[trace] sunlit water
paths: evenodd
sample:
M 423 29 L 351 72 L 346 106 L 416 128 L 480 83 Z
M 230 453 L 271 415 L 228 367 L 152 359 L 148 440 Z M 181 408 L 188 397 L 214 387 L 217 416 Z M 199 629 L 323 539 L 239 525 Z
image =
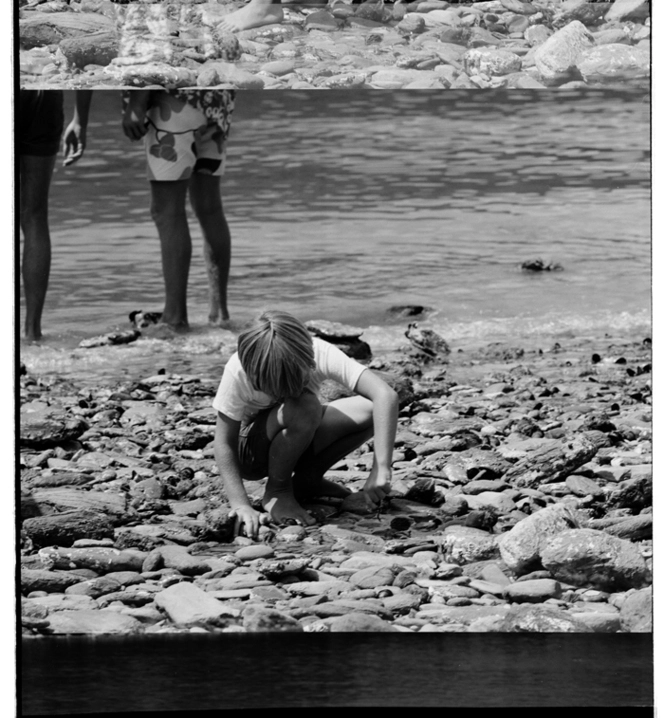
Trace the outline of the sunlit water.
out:
M 195 249 L 190 276 L 189 310 L 193 333 L 175 342 L 143 338 L 131 346 L 70 352 L 81 339 L 129 326 L 127 316 L 132 309 L 160 310 L 163 298 L 159 243 L 149 212 L 149 190 L 142 147 L 127 140 L 121 131 L 120 94 L 98 91 L 93 100 L 87 154 L 76 166 L 56 169 L 51 195 L 53 263 L 44 321 L 46 340 L 39 346 L 21 345 L 21 356 L 31 370 L 83 376 L 118 376 L 140 371 L 156 362 L 168 369 L 214 371 L 233 346 L 238 328 L 264 307 L 281 307 L 305 319 L 323 318 L 368 328 L 365 336 L 376 352 L 399 344 L 407 321 L 388 314 L 393 305 L 416 304 L 434 308 L 426 322 L 453 342 L 572 331 L 581 332 L 648 330 L 650 318 L 650 105 L 644 92 L 545 92 L 239 92 L 222 186 L 225 209 L 234 239 L 229 300 L 236 332 L 207 328 L 206 276 L 199 227 L 190 216 Z M 562 271 L 532 274 L 520 270 L 521 262 L 538 257 L 561 264 Z

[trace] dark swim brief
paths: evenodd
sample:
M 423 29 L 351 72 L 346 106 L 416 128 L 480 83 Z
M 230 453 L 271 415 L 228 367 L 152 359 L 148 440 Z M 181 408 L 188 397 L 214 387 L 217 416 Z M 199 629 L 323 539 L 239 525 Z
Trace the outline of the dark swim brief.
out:
M 58 154 L 64 123 L 64 96 L 62 90 L 25 90 L 21 89 L 18 119 L 16 128 L 17 150 L 18 155 L 26 155 L 47 157 Z

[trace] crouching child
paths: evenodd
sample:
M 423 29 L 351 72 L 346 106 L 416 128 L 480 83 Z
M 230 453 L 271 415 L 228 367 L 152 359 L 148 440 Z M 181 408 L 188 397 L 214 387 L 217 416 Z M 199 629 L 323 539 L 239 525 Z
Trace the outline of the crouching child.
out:
M 237 349 L 226 365 L 213 405 L 217 412 L 214 446 L 216 460 L 230 506 L 236 518 L 236 531 L 256 538 L 260 525 L 271 519 L 279 525 L 291 519 L 306 526 L 316 521 L 299 503 L 311 496 L 347 496 L 350 490 L 325 478 L 326 470 L 373 436 L 374 456 L 372 468 L 363 489 L 367 506 L 374 509 L 390 491 L 391 467 L 398 414 L 398 398 L 396 392 L 373 372 L 328 343 L 311 335 L 302 322 L 288 313 L 274 310 L 262 313 L 252 327 L 240 334 Z M 317 394 L 323 379 L 333 379 L 356 395 L 322 404 Z M 265 512 L 256 511 L 250 504 L 242 479 L 257 480 L 265 477 L 267 481 L 262 502 Z

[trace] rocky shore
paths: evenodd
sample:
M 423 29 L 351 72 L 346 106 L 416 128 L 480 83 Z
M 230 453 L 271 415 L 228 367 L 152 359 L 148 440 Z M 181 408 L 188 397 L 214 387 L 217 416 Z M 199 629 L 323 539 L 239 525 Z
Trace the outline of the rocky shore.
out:
M 119 5 L 107 0 L 32 0 L 19 9 L 20 86 L 46 88 L 168 88 L 199 87 L 247 89 L 436 89 L 629 87 L 650 82 L 650 6 L 648 0 L 617 0 L 611 4 L 582 0 L 495 0 L 460 4 L 437 0 L 389 3 L 371 0 L 357 5 L 338 2 L 331 6 L 286 6 L 284 22 L 233 33 L 220 31 L 219 23 L 235 4 L 186 0 L 171 3 L 137 2 Z
M 377 512 L 369 513 L 359 492 L 371 466 L 371 442 L 337 464 L 327 476 L 357 492 L 345 499 L 318 499 L 306 506 L 318 522 L 313 526 L 265 526 L 258 541 L 235 535 L 211 450 L 215 418 L 211 403 L 220 377 L 182 376 L 159 371 L 133 382 L 86 385 L 52 376 L 34 376 L 28 366 L 20 377 L 20 529 L 21 617 L 24 636 L 190 632 L 328 631 L 473 632 L 650 632 L 652 628 L 652 462 L 650 338 L 564 336 L 541 343 L 452 346 L 432 331 L 411 323 L 401 350 L 373 358 L 358 329 L 312 321 L 311 331 L 335 342 L 387 377 L 400 394 L 400 418 L 394 458 L 393 494 Z M 259 507 L 263 482 L 247 482 L 249 494 Z M 324 386 L 326 398 L 339 396 L 339 386 Z

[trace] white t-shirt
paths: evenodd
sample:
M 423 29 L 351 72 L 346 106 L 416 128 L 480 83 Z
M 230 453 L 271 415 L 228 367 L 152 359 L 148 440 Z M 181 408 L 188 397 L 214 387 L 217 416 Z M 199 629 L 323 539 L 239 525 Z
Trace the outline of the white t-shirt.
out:
M 225 367 L 216 396 L 212 404 L 216 410 L 237 421 L 249 421 L 260 411 L 276 405 L 277 401 L 274 397 L 254 389 L 249 381 L 236 351 L 228 361 Z M 308 388 L 317 392 L 323 380 L 332 379 L 354 392 L 361 373 L 367 368 L 350 358 L 335 346 L 314 336 L 313 344 L 316 367 Z

